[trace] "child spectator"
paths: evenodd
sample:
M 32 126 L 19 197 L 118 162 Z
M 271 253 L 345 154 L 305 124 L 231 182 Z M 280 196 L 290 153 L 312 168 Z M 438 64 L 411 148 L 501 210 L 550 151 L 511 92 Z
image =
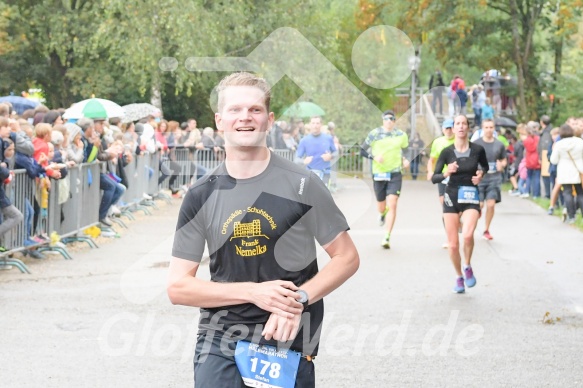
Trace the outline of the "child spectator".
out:
M 458 88 L 456 92 L 459 102 L 459 106 L 457 106 L 457 101 L 456 104 L 456 114 L 459 114 L 466 115 L 467 111 L 467 107 L 468 95 L 465 89 L 465 83 L 460 83 Z
M 61 176 L 60 171 L 53 166 L 49 166 L 49 160 L 48 156 L 49 152 L 49 143 L 51 140 L 51 135 L 52 129 L 50 124 L 44 123 L 36 124 L 35 131 L 35 137 L 33 140 L 34 151 L 33 158 L 45 169 L 47 176 L 58 180 Z

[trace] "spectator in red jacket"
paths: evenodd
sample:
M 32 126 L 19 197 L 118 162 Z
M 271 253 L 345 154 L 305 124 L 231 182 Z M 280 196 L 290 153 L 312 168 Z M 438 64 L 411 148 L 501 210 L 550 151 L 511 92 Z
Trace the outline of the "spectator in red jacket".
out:
M 536 198 L 540 197 L 541 185 L 541 160 L 539 159 L 538 146 L 540 140 L 539 133 L 539 124 L 531 120 L 527 125 L 527 138 L 523 141 L 524 145 L 527 173 L 527 182 L 528 192 L 532 197 Z
M 48 143 L 51 141 L 52 133 L 52 128 L 50 124 L 44 123 L 40 123 L 35 126 L 35 137 L 32 142 L 34 147 L 33 157 L 45 170 L 47 175 L 52 178 L 57 179 L 61 178 L 60 172 L 53 163 L 49 165 L 50 161 L 48 157 L 49 153 L 49 147 Z

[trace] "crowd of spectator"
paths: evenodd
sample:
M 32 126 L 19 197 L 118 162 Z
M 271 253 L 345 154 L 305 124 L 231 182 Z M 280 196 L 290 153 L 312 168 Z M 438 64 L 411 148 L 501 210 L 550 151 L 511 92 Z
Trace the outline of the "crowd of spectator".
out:
M 149 116 L 137 122 L 122 123 L 120 118 L 107 118 L 63 120 L 64 109 L 51 110 L 41 105 L 18 116 L 10 104 L 0 103 L 0 204 L 2 219 L 0 226 L 0 251 L 5 251 L 3 237 L 21 223 L 25 223 L 25 233 L 24 246 L 29 248 L 23 252 L 34 258 L 45 258 L 35 247 L 49 241 L 48 231 L 39 226 L 39 219 L 47 207 L 47 198 L 53 185 L 59 185 L 59 205 L 70 199 L 68 170 L 83 163 L 103 162 L 99 182 L 101 193 L 99 208 L 99 221 L 103 236 L 113 236 L 111 217 L 120 215 L 120 208 L 125 205 L 121 199 L 125 191 L 132 183 L 133 177 L 126 176 L 124 167 L 140 154 L 160 152 L 160 184 L 168 179 L 175 195 L 206 172 L 202 166 L 197 166 L 192 156 L 196 150 L 206 150 L 218 155 L 225 144 L 220 134 L 215 134 L 212 128 L 198 129 L 196 120 L 191 119 L 182 124 Z M 32 181 L 34 189 L 32 200 L 24 198 L 24 212 L 14 207 L 14 170 L 25 169 L 27 178 Z M 175 160 L 175 151 L 178 147 L 187 149 L 193 164 L 185 186 L 176 188 L 174 183 L 183 169 Z M 144 198 L 151 199 L 150 193 L 143 193 Z
M 118 217 L 125 204 L 121 199 L 134 178 L 125 174 L 125 167 L 141 154 L 159 152 L 160 157 L 158 185 L 167 184 L 174 197 L 182 196 L 190 185 L 206 173 L 205 161 L 221 161 L 224 157 L 224 135 L 210 127 L 198 128 L 195 118 L 182 123 L 151 115 L 135 122 L 124 123 L 121 118 L 94 118 L 64 119 L 65 109 L 51 110 L 42 105 L 17 115 L 10 104 L 2 103 L 0 107 L 0 204 L 2 216 L 0 227 L 0 241 L 5 234 L 23 222 L 26 226 L 25 246 L 30 248 L 25 252 L 35 258 L 45 257 L 34 248 L 48 240 L 47 231 L 39 227 L 39 217 L 46 208 L 46 198 L 53 185 L 59 185 L 59 203 L 65 203 L 69 198 L 68 170 L 83 163 L 102 162 L 99 183 L 101 194 L 99 206 L 99 221 L 103 236 L 113 236 L 112 217 Z M 310 126 L 305 127 L 302 119 L 293 119 L 289 121 L 276 121 L 267 139 L 270 149 L 287 150 L 294 156 L 302 139 L 309 134 Z M 27 178 L 34 182 L 35 194 L 32 200 L 25 199 L 24 213 L 14 206 L 14 189 L 11 185 L 15 169 L 25 169 Z M 335 124 L 331 122 L 322 126 L 322 133 L 330 137 L 340 149 L 338 138 L 334 135 Z M 144 199 L 151 199 L 151 193 L 142 193 Z M 0 243 L 0 252 L 5 250 Z

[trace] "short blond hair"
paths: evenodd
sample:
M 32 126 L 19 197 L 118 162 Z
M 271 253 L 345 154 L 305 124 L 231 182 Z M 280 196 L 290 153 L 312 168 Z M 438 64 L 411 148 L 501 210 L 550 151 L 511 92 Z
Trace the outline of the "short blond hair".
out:
M 218 112 L 221 112 L 224 106 L 223 93 L 228 87 L 241 86 L 249 86 L 259 88 L 264 94 L 264 102 L 268 112 L 269 112 L 271 93 L 271 87 L 265 79 L 247 72 L 236 72 L 222 79 L 216 88 L 216 90 L 218 97 L 218 104 L 217 106 Z
M 43 138 L 52 133 L 52 127 L 50 124 L 46 123 L 40 123 L 36 125 L 34 129 L 35 133 L 35 137 L 39 138 Z

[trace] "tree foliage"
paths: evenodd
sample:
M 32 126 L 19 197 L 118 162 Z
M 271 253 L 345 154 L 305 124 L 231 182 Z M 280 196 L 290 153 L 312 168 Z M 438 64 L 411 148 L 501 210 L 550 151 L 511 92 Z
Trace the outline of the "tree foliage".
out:
M 368 28 L 381 24 L 394 25 L 406 32 L 417 46 L 423 44 L 421 76 L 426 77 L 438 64 L 450 75 L 462 70 L 475 77 L 490 68 L 509 69 L 519 78 L 521 117 L 532 117 L 540 103 L 541 89 L 548 87 L 540 82 L 542 54 L 551 52 L 556 61 L 551 89 L 559 101 L 573 95 L 570 86 L 579 75 L 573 68 L 571 51 L 577 48 L 571 37 L 578 31 L 583 0 L 559 0 L 552 2 L 540 0 L 423 0 L 413 1 L 353 0 L 342 2 L 331 0 L 284 0 L 276 2 L 257 0 L 212 1 L 208 0 L 159 0 L 155 2 L 143 0 L 4 0 L 0 5 L 0 93 L 18 93 L 31 87 L 41 87 L 50 107 L 68 107 L 71 103 L 94 96 L 112 99 L 122 104 L 147 101 L 160 93 L 165 116 L 180 119 L 196 116 L 203 125 L 211 125 L 214 117 L 208 103 L 209 91 L 225 73 L 191 71 L 184 64 L 189 57 L 247 56 L 279 27 L 292 27 L 299 31 L 339 70 L 381 110 L 391 106 L 393 91 L 374 88 L 363 82 L 354 71 L 352 63 L 352 47 L 359 35 Z M 331 119 L 337 121 L 347 138 L 355 139 L 367 129 L 349 109 L 332 106 L 327 108 Z M 302 93 L 290 79 L 284 78 L 277 84 L 272 106 L 277 115 Z M 326 79 L 313 81 L 322 87 L 312 98 L 322 98 L 330 92 Z M 160 67 L 161 58 L 176 58 L 177 66 L 170 69 Z M 282 60 L 310 65 L 305 59 L 291 56 Z M 561 109 L 569 109 L 574 97 L 569 97 L 569 103 L 561 103 Z M 567 65 L 561 68 L 564 56 Z

